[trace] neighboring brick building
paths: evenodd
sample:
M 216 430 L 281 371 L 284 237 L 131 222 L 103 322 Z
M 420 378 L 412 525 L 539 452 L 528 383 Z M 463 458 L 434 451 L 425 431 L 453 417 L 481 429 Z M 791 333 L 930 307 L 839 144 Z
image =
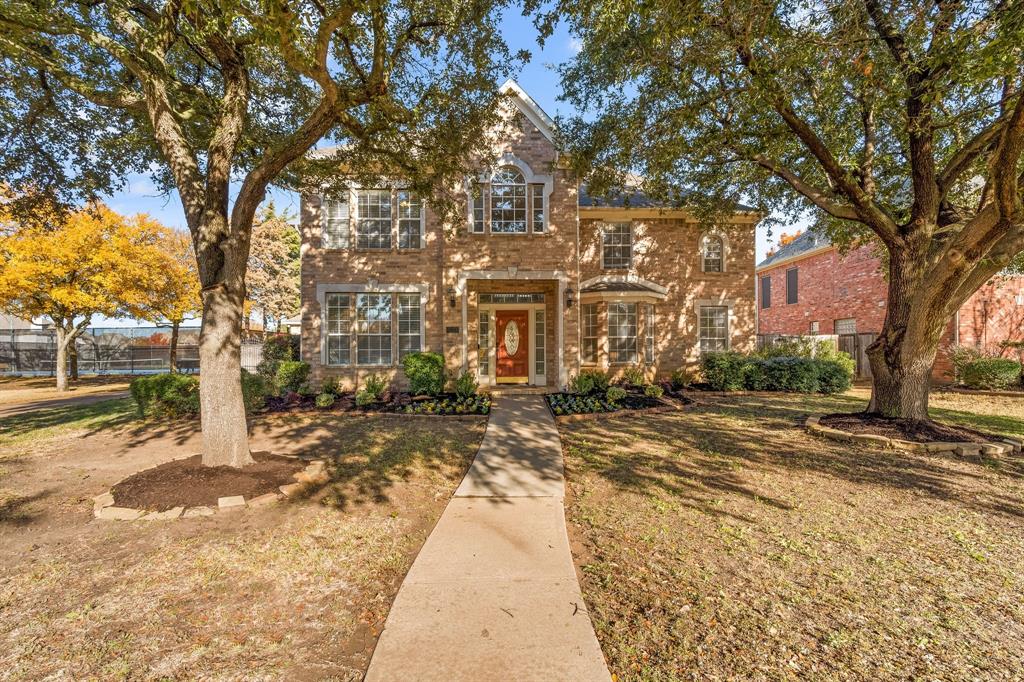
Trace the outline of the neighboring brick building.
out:
M 881 262 L 872 246 L 866 245 L 841 255 L 826 237 L 811 230 L 798 235 L 793 241 L 780 248 L 757 266 L 758 284 L 758 334 L 816 334 L 861 335 L 860 340 L 880 332 L 886 312 L 887 288 Z M 969 345 L 1009 355 L 999 344 L 1005 340 L 1024 340 L 1024 277 L 1000 277 L 993 279 L 969 298 L 951 322 L 940 343 L 940 352 L 933 371 L 933 380 L 948 381 L 949 363 L 941 349 L 953 344 Z
M 697 362 L 701 348 L 753 349 L 755 334 L 754 229 L 760 216 L 743 206 L 713 229 L 702 225 L 684 210 L 659 206 L 638 194 L 606 205 L 591 198 L 557 157 L 550 119 L 512 80 L 501 88 L 510 95 L 520 133 L 499 144 L 496 168 L 467 182 L 465 224 L 445 226 L 431 208 L 400 188 L 353 189 L 345 201 L 325 201 L 313 194 L 302 197 L 302 356 L 312 365 L 314 381 L 333 375 L 352 385 L 371 373 L 400 378 L 400 357 L 414 349 L 442 352 L 451 371 L 471 370 L 484 385 L 509 382 L 560 388 L 582 367 L 592 366 L 619 372 L 633 364 L 662 377 L 681 365 Z

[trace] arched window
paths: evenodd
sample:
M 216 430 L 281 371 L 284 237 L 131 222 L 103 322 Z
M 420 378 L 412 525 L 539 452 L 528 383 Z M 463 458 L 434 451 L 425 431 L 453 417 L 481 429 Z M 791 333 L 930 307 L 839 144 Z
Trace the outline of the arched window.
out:
M 704 272 L 722 272 L 724 263 L 724 245 L 721 237 L 714 235 L 707 235 L 703 241 L 703 251 L 702 256 Z
M 503 166 L 497 170 L 492 179 L 490 196 L 491 200 L 491 231 L 495 233 L 527 233 L 527 186 L 523 175 L 515 166 Z

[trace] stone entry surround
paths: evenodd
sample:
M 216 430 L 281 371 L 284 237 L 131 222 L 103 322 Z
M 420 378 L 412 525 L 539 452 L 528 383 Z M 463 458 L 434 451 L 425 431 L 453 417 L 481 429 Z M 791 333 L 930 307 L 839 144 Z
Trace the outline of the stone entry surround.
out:
M 496 398 L 482 445 L 470 469 L 411 568 L 393 604 L 364 680 L 369 682 L 445 680 L 611 680 L 582 597 L 568 543 L 563 504 L 564 492 L 563 462 L 557 429 L 540 395 L 515 395 Z

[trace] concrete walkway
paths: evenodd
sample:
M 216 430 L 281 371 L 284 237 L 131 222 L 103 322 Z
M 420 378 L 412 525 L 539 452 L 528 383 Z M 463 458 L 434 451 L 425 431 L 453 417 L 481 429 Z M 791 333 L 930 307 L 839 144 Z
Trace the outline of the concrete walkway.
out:
M 611 680 L 581 595 L 569 548 L 563 508 L 564 486 L 563 465 L 558 434 L 541 396 L 496 397 L 483 442 L 470 469 L 411 568 L 393 604 L 366 674 L 366 681 L 487 680 L 604 681 Z

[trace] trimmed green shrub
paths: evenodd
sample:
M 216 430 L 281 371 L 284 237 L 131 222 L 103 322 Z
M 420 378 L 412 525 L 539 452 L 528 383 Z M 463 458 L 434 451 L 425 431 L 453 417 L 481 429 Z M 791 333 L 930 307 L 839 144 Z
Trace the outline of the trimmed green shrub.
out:
M 1015 360 L 1007 358 L 981 358 L 963 365 L 962 380 L 967 387 L 975 389 L 998 390 L 1019 386 L 1021 382 L 1021 364 Z
M 267 392 L 267 384 L 261 376 L 242 369 L 241 376 L 241 382 L 244 404 L 247 413 L 251 413 L 262 408 L 265 403 L 265 399 Z
M 441 354 L 429 352 L 418 352 L 407 354 L 402 360 L 403 369 L 410 384 L 410 391 L 415 395 L 428 395 L 435 396 L 440 394 L 444 391 L 445 379 L 444 359 Z
M 744 370 L 744 385 L 748 390 L 811 393 L 819 392 L 829 394 L 843 392 L 851 386 L 853 372 L 852 367 L 838 359 L 829 359 L 775 356 L 768 358 L 756 358 L 750 359 Z
M 321 392 L 330 394 L 336 396 L 341 395 L 342 392 L 340 379 L 337 377 L 326 377 L 321 383 Z
M 280 363 L 293 360 L 298 357 L 297 339 L 287 334 L 266 335 L 263 343 L 261 360 L 257 367 L 257 373 L 268 382 L 274 382 Z
M 851 387 L 854 370 L 852 358 L 849 363 L 843 363 L 840 359 L 825 359 L 817 361 L 819 388 L 819 392 L 826 394 L 833 394 L 845 392 Z
M 661 398 L 664 392 L 663 388 L 661 386 L 654 384 L 650 384 L 644 387 L 644 392 L 645 396 L 656 399 Z
M 287 360 L 279 363 L 274 379 L 274 385 L 278 392 L 298 392 L 300 388 L 307 381 L 310 371 L 310 365 L 306 362 Z
M 324 392 L 317 395 L 315 399 L 315 404 L 317 408 L 324 409 L 330 408 L 335 403 L 335 396 L 331 393 Z
M 718 351 L 716 352 L 706 352 L 701 355 L 701 374 L 704 382 L 708 384 L 712 390 L 725 391 L 735 391 L 742 390 L 745 385 L 745 369 L 750 359 L 739 353 L 732 351 Z
M 199 379 L 194 376 L 168 373 L 135 377 L 130 384 L 130 390 L 140 416 L 155 416 L 175 417 L 199 414 L 200 409 Z
M 376 375 L 371 375 L 364 380 L 362 391 L 374 402 L 379 401 L 387 389 L 388 385 L 387 380 L 383 377 Z
M 670 376 L 670 382 L 672 389 L 677 391 L 690 386 L 693 382 L 692 376 L 686 368 L 682 367 L 673 370 Z
M 356 392 L 355 397 L 355 404 L 359 407 L 364 407 L 378 401 L 379 400 L 365 389 L 363 389 Z
M 459 398 L 466 399 L 475 395 L 478 388 L 478 383 L 473 374 L 468 371 L 464 371 L 454 380 L 454 389 Z
M 642 386 L 647 382 L 643 371 L 640 367 L 632 366 L 625 369 L 623 373 L 623 383 L 631 386 L 638 387 Z
M 587 395 L 591 393 L 605 393 L 610 384 L 610 379 L 608 375 L 600 370 L 583 370 L 577 375 L 573 376 L 570 380 L 569 390 L 573 393 L 581 395 Z
M 606 398 L 608 402 L 614 404 L 626 398 L 627 392 L 619 386 L 612 386 L 606 389 Z

